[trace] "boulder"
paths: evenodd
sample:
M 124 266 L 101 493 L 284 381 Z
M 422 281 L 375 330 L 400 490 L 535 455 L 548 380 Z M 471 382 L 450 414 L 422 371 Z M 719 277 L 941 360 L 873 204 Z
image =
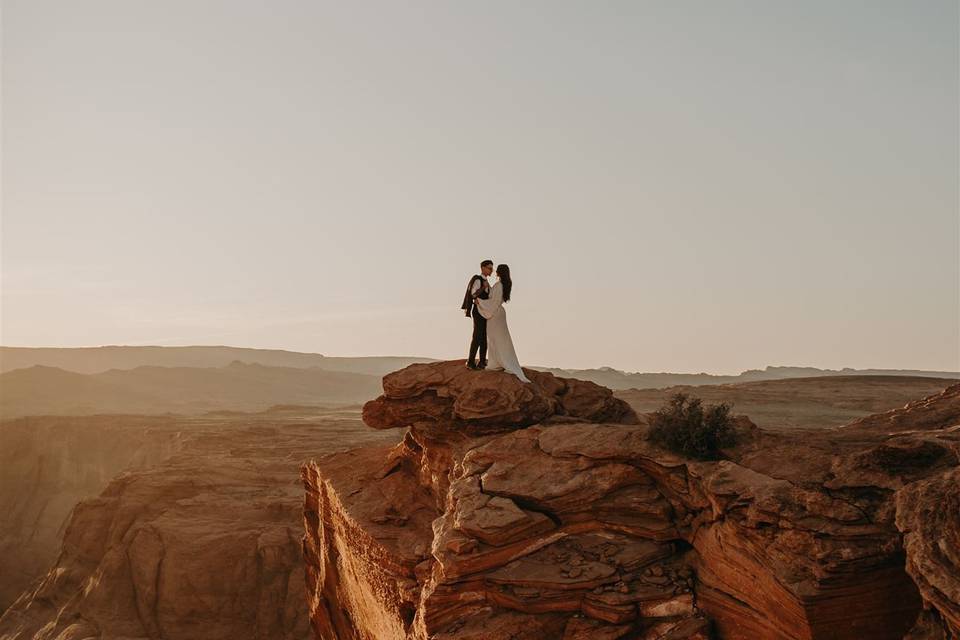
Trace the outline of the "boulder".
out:
M 367 425 L 379 429 L 400 428 L 419 423 L 428 423 L 449 428 L 456 428 L 472 434 L 500 431 L 532 425 L 554 417 L 564 417 L 586 422 L 636 422 L 637 416 L 627 403 L 613 396 L 612 391 L 594 383 L 557 377 L 550 373 L 523 369 L 531 383 L 523 383 L 516 376 L 502 372 L 470 370 L 461 360 L 412 365 L 387 375 L 383 380 L 384 394 L 363 407 L 363 419 Z

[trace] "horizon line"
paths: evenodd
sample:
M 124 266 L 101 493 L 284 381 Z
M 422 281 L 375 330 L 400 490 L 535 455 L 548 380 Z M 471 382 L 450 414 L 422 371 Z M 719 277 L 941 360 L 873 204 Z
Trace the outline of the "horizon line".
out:
M 605 369 L 622 373 L 626 375 L 705 375 L 717 377 L 736 377 L 752 371 L 764 371 L 781 368 L 800 369 L 815 369 L 821 371 L 901 371 L 950 374 L 960 376 L 960 370 L 931 369 L 902 367 L 850 367 L 832 368 L 813 365 L 783 364 L 776 365 L 768 364 L 762 367 L 744 369 L 737 373 L 720 373 L 704 371 L 691 372 L 675 371 L 646 371 L 638 370 L 630 371 L 607 365 L 591 367 L 577 367 L 534 365 L 524 365 L 533 369 L 554 369 L 570 371 L 585 371 Z M 29 346 L 0 344 L 0 349 L 36 349 L 59 350 L 80 350 L 114 348 L 149 348 L 172 349 L 207 348 L 241 349 L 257 351 L 270 351 L 327 358 L 396 358 L 440 361 L 445 360 L 455 360 L 459 358 L 440 358 L 431 356 L 382 354 L 378 355 L 334 355 L 310 351 L 300 351 L 283 348 L 261 347 L 252 347 L 218 344 L 163 345 L 151 344 L 114 344 L 67 346 Z

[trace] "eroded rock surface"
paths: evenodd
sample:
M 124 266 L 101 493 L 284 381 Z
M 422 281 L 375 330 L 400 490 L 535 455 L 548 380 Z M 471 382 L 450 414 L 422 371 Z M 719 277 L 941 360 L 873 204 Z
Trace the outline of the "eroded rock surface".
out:
M 925 606 L 936 625 L 956 614 L 956 552 L 933 547 L 940 525 L 923 512 L 899 507 L 899 500 L 914 506 L 950 493 L 958 462 L 957 430 L 947 425 L 960 423 L 959 393 L 926 400 L 922 410 L 923 431 L 910 431 L 909 405 L 896 420 L 896 431 L 855 426 L 827 431 L 768 433 L 738 417 L 739 444 L 720 462 L 690 462 L 650 444 L 645 421 L 609 403 L 603 391 L 551 377 L 523 387 L 508 373 L 460 371 L 460 362 L 413 366 L 384 379 L 385 395 L 365 406 L 364 419 L 375 428 L 406 427 L 403 442 L 391 448 L 370 448 L 326 457 L 304 465 L 307 585 L 312 624 L 319 638 L 392 640 L 532 638 L 732 639 L 839 640 L 904 638 Z
M 383 380 L 384 394 L 364 406 L 363 419 L 369 426 L 382 429 L 404 427 L 417 422 L 433 423 L 474 434 L 499 431 L 535 424 L 554 417 L 594 422 L 635 422 L 636 414 L 625 401 L 615 398 L 610 390 L 591 382 L 560 378 L 548 373 L 523 369 L 532 384 L 523 383 L 514 376 L 492 371 L 473 371 L 466 368 L 461 360 L 436 363 L 415 364 L 387 375 Z
M 311 637 L 301 552 L 302 502 L 298 470 L 304 445 L 334 451 L 361 444 L 397 442 L 391 433 L 360 429 L 357 411 L 318 410 L 307 415 L 291 412 L 170 420 L 164 422 L 180 436 L 178 449 L 163 461 L 118 475 L 98 496 L 81 501 L 69 515 L 59 555 L 48 570 L 0 616 L 0 640 L 302 640 Z
M 98 495 L 118 472 L 152 466 L 178 450 L 182 442 L 181 429 L 173 418 L 166 416 L 92 416 L 79 418 L 44 416 L 0 421 L 0 599 L 0 616 L 36 578 L 47 570 L 56 559 L 70 512 L 80 499 Z
M 960 637 L 960 468 L 954 467 L 939 476 L 911 484 L 896 494 L 896 519 L 897 525 L 904 534 L 904 544 L 907 555 L 907 569 L 919 588 L 930 614 L 927 625 L 941 628 L 945 637 Z

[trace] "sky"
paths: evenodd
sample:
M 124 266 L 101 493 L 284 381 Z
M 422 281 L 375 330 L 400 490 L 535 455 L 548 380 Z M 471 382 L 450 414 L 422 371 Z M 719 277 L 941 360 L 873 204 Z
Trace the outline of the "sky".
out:
M 2 1 L 2 173 L 0 343 L 9 346 L 48 346 L 225 344 L 351 355 L 465 357 L 472 326 L 458 309 L 467 281 L 484 257 L 510 264 L 515 282 L 507 320 L 523 364 L 653 371 L 733 373 L 769 365 L 960 370 L 960 165 L 958 5 L 955 1 L 772 0 L 583 2 L 389 2 L 6 0 Z

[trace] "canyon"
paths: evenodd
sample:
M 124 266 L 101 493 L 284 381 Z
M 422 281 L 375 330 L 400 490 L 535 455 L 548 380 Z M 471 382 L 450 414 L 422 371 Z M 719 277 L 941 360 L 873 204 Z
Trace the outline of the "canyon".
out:
M 300 551 L 302 493 L 297 472 L 303 446 L 332 452 L 356 445 L 394 443 L 397 435 L 362 428 L 357 410 L 302 407 L 278 407 L 258 414 L 229 413 L 200 416 L 90 416 L 81 420 L 55 417 L 21 419 L 3 423 L 4 445 L 16 443 L 18 450 L 3 449 L 20 467 L 4 467 L 4 551 L 2 568 L 7 598 L 15 598 L 0 618 L 0 638 L 7 640 L 159 639 L 205 640 L 310 639 L 303 566 Z M 30 458 L 39 439 L 44 457 L 40 465 Z M 93 495 L 82 495 L 103 482 Z
M 952 403 L 942 392 L 953 381 L 929 377 L 837 376 L 613 392 L 590 382 L 533 370 L 534 385 L 516 385 L 504 374 L 467 372 L 458 363 L 420 363 L 385 376 L 382 397 L 362 406 L 348 403 L 380 394 L 382 373 L 403 360 L 331 359 L 342 371 L 233 363 L 162 370 L 156 366 L 84 376 L 150 395 L 140 408 L 157 411 L 224 407 L 196 414 L 30 415 L 0 423 L 0 640 L 395 638 L 531 638 L 836 637 L 836 620 L 844 616 L 866 633 L 874 616 L 896 629 L 912 625 L 910 640 L 942 638 L 956 621 L 956 479 Z M 740 442 L 719 462 L 692 462 L 656 448 L 647 439 L 649 413 L 677 390 L 735 404 Z M 109 409 L 79 387 L 42 383 L 25 386 L 42 407 Z M 40 367 L 28 374 L 57 382 L 58 371 Z M 16 389 L 5 383 L 0 399 L 7 409 Z M 274 400 L 311 401 L 250 411 Z M 198 354 L 228 359 L 232 351 Z
M 27 417 L 4 422 L 0 428 L 0 513 L 5 514 L 0 523 L 0 614 L 37 578 L 44 573 L 56 559 L 70 512 L 79 501 L 98 495 L 115 476 L 126 470 L 143 469 L 159 463 L 181 449 L 185 425 L 171 416 L 114 416 L 52 417 Z
M 956 475 L 960 450 L 960 386 L 834 428 L 763 430 L 742 415 L 734 417 L 738 442 L 715 461 L 690 461 L 651 444 L 648 418 L 601 386 L 528 369 L 530 386 L 503 372 L 469 372 L 458 362 L 415 364 L 383 378 L 384 395 L 365 404 L 362 417 L 369 428 L 403 431 L 402 441 L 320 457 L 303 466 L 306 582 L 311 624 L 320 639 L 488 640 L 536 638 L 673 640 L 719 638 L 734 640 L 909 639 L 955 638 L 960 628 L 960 513 Z

